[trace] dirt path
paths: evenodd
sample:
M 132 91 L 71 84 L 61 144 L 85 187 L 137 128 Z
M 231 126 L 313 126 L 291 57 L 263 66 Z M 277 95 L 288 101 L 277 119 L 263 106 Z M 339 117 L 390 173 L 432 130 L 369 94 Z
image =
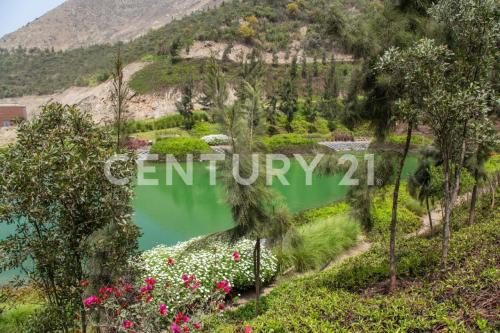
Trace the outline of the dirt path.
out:
M 431 232 L 430 221 L 427 212 L 422 218 L 422 227 L 415 233 L 406 234 L 405 238 L 416 237 L 426 235 Z M 444 213 L 440 205 L 438 205 L 435 209 L 431 211 L 431 215 L 433 227 L 434 228 L 440 225 L 443 219 Z M 469 194 L 465 194 L 458 197 L 455 203 L 455 206 L 459 206 L 469 201 Z

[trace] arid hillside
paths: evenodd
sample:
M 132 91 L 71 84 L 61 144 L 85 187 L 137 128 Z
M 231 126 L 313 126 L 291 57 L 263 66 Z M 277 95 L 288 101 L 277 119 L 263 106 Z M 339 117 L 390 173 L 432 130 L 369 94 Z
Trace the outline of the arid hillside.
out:
M 96 44 L 110 43 L 131 40 L 145 33 L 149 30 L 161 27 L 175 19 L 181 18 L 195 11 L 216 6 L 222 0 L 72 0 L 68 0 L 61 5 L 20 29 L 0 39 L 0 48 L 6 48 L 11 49 L 20 46 L 26 48 L 33 48 L 62 50 L 88 46 Z

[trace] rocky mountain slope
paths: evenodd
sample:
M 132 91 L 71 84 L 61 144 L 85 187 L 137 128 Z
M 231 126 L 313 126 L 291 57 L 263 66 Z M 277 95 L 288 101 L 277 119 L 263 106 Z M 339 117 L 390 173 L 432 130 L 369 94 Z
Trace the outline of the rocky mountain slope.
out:
M 145 33 L 149 30 L 161 27 L 175 19 L 181 18 L 195 11 L 215 6 L 223 0 L 68 0 L 61 5 L 20 29 L 0 39 L 0 48 L 12 49 L 20 46 L 26 48 L 33 48 L 62 50 L 83 47 L 91 45 L 131 40 Z

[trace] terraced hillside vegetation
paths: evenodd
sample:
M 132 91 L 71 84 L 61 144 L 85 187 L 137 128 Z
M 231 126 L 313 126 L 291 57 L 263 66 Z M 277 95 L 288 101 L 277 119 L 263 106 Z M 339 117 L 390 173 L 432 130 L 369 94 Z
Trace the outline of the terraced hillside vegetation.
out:
M 467 226 L 467 207 L 463 206 L 455 212 L 453 220 L 453 241 L 450 251 L 450 261 L 446 270 L 440 270 L 440 229 L 427 237 L 415 237 L 400 241 L 398 247 L 400 286 L 397 292 L 387 295 L 384 288 L 389 275 L 386 243 L 377 243 L 367 252 L 327 271 L 281 284 L 263 299 L 264 309 L 260 316 L 255 316 L 253 303 L 248 304 L 215 320 L 215 332 L 234 332 L 246 326 L 252 327 L 253 332 L 412 332 L 470 332 L 474 331 L 493 332 L 500 328 L 498 319 L 499 273 L 500 258 L 498 250 L 500 213 L 490 208 L 490 196 L 484 196 L 480 203 L 476 224 Z
M 94 45 L 66 51 L 34 48 L 0 49 L 0 98 L 27 95 L 49 94 L 73 86 L 83 86 L 96 84 L 107 80 L 119 45 L 126 63 L 143 59 L 154 61 L 154 57 L 171 54 L 172 46 L 188 53 L 190 46 L 196 41 L 226 42 L 233 45 L 239 43 L 258 48 L 271 54 L 281 52 L 289 63 L 294 52 L 304 50 L 309 57 L 316 57 L 318 62 L 325 63 L 333 50 L 363 58 L 380 53 L 387 44 L 406 47 L 428 29 L 425 16 L 421 12 L 425 5 L 405 5 L 394 6 L 383 1 L 349 0 L 330 1 L 322 0 L 312 0 L 292 2 L 282 0 L 268 1 L 245 1 L 224 2 L 221 6 L 176 20 L 161 28 L 149 32 L 127 43 Z M 392 31 L 391 36 L 386 35 L 383 31 Z

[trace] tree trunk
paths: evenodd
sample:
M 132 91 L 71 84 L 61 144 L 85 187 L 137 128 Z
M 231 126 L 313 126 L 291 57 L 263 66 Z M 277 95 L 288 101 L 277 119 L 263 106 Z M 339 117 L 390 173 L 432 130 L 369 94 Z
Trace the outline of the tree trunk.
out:
M 444 160 L 445 168 L 445 182 L 444 205 L 444 215 L 443 232 L 442 255 L 442 262 L 443 268 L 446 268 L 447 264 L 449 244 L 450 238 L 450 228 L 451 206 L 452 206 L 451 199 L 452 195 L 450 190 L 450 178 L 449 161 L 446 157 Z
M 432 233 L 433 230 L 433 224 L 431 210 L 430 212 L 429 199 L 427 195 L 426 198 L 426 205 L 429 221 L 430 229 Z
M 460 158 L 456 169 L 453 189 L 451 199 L 450 197 L 451 205 L 451 210 L 455 204 L 456 200 L 457 200 L 460 189 L 461 174 L 465 159 L 467 145 L 466 147 L 467 124 L 467 120 L 464 125 L 463 136 L 463 140 L 461 149 Z
M 260 273 L 261 249 L 261 239 L 257 238 L 255 245 L 254 254 L 254 274 L 255 282 L 256 304 L 256 314 L 259 315 L 260 313 L 260 305 L 261 283 Z
M 408 154 L 411 142 L 413 124 L 410 122 L 408 125 L 407 133 L 406 142 L 403 155 L 400 161 L 399 167 L 397 172 L 397 176 L 394 190 L 393 195 L 393 199 L 392 214 L 390 230 L 390 262 L 389 266 L 390 276 L 390 280 L 389 291 L 392 292 L 396 287 L 397 282 L 396 261 L 396 256 L 395 252 L 396 240 L 397 215 L 399 192 L 401 180 L 402 173 L 405 161 Z
M 469 215 L 468 224 L 470 225 L 474 223 L 475 215 L 475 211 L 477 199 L 478 186 L 479 178 L 479 172 L 478 168 L 475 168 L 474 175 L 475 182 L 474 185 L 472 192 L 472 196 L 471 198 Z
M 494 209 L 495 205 L 495 199 L 496 193 L 495 188 L 493 184 L 493 181 L 490 182 L 491 196 L 491 204 L 490 208 L 493 209 Z

